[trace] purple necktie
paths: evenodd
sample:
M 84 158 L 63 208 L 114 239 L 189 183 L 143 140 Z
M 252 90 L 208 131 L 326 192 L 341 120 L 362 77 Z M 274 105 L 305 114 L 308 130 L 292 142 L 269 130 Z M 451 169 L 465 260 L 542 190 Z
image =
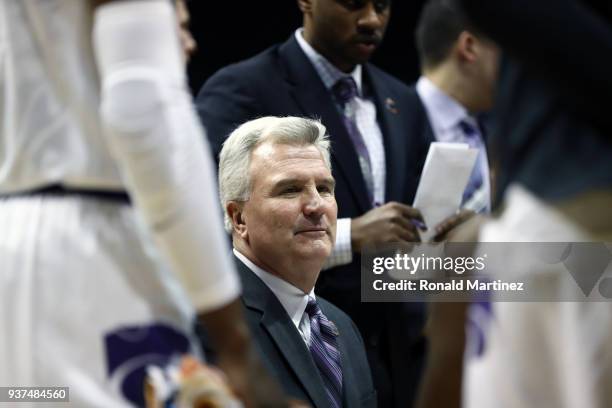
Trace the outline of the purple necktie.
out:
M 310 298 L 305 311 L 309 315 L 311 331 L 310 342 L 310 351 L 314 361 L 320 372 L 324 383 L 326 393 L 332 407 L 337 408 L 342 408 L 342 377 L 341 358 L 336 337 L 339 333 L 335 325 L 325 317 L 314 299 Z
M 370 202 L 373 202 L 374 183 L 370 158 L 368 150 L 363 138 L 355 122 L 354 116 L 354 112 L 351 112 L 349 103 L 357 96 L 357 85 L 352 77 L 343 77 L 336 82 L 332 89 L 333 94 L 343 110 L 343 122 L 355 149 L 357 153 L 361 170 L 365 181 L 369 196 Z
M 465 136 L 466 143 L 472 148 L 478 149 L 478 156 L 466 188 L 463 195 L 462 204 L 468 201 L 476 191 L 482 187 L 484 180 L 483 176 L 484 146 L 480 132 L 476 126 L 463 119 L 459 124 L 459 125 Z

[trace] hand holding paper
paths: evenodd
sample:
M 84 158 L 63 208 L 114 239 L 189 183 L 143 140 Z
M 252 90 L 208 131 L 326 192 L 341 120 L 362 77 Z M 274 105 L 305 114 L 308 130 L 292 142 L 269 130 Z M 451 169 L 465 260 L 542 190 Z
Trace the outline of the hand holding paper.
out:
M 474 149 L 463 143 L 452 143 L 432 142 L 424 166 L 414 202 L 414 207 L 419 209 L 429 229 L 425 231 L 420 231 L 422 242 L 429 242 L 435 235 L 434 227 L 456 212 L 460 208 L 462 197 L 477 158 L 478 150 Z

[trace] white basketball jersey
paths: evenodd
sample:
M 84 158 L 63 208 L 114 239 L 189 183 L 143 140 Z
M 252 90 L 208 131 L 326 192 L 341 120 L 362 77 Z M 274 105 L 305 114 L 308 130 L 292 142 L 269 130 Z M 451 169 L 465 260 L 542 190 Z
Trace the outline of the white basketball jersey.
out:
M 99 84 L 91 42 L 92 12 L 89 0 L 0 0 L 0 118 L 0 193 L 19 191 L 59 182 L 66 185 L 92 188 L 121 189 L 121 184 L 117 169 L 111 157 L 102 133 L 99 118 Z
M 469 315 L 468 348 L 464 364 L 464 408 L 537 408 L 541 407 L 570 408 L 606 408 L 612 406 L 612 305 L 609 301 L 595 302 L 495 302 L 495 293 L 491 293 L 493 303 L 472 305 Z M 481 231 L 480 238 L 482 242 L 587 242 L 592 240 L 588 235 L 555 210 L 518 185 L 509 187 L 506 197 L 506 209 L 499 219 L 488 222 Z M 560 274 L 546 274 L 546 287 L 558 292 L 560 300 L 566 288 L 575 284 Z

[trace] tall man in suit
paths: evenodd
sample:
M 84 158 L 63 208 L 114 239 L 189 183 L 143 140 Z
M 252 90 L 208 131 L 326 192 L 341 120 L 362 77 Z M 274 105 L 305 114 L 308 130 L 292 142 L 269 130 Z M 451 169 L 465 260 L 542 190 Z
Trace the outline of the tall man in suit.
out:
M 331 137 L 333 174 L 336 181 L 336 197 L 339 217 L 334 251 L 317 284 L 317 291 L 350 315 L 363 334 L 381 407 L 410 406 L 419 380 L 424 351 L 422 336 L 424 313 L 421 305 L 360 303 L 360 252 L 366 247 L 384 243 L 414 241 L 418 234 L 412 222 L 420 213 L 408 205 L 412 201 L 429 142 L 416 136 L 414 118 L 405 114 L 416 106 L 406 85 L 367 62 L 383 38 L 391 12 L 389 0 L 298 0 L 303 16 L 303 25 L 285 43 L 274 46 L 252 58 L 220 70 L 207 81 L 197 97 L 198 111 L 206 127 L 213 150 L 217 156 L 228 134 L 239 124 L 247 120 L 266 115 L 287 115 L 317 117 L 328 127 Z
M 413 96 L 422 107 L 408 113 L 427 117 L 427 126 L 423 127 L 424 132 L 439 141 L 465 143 L 479 150 L 476 164 L 464 193 L 462 207 L 475 212 L 489 212 L 491 207 L 491 184 L 487 153 L 483 136 L 483 129 L 476 116 L 492 108 L 498 69 L 499 51 L 496 45 L 472 26 L 463 12 L 459 3 L 454 0 L 430 0 L 424 6 L 415 32 L 416 44 L 421 62 L 422 75 L 417 82 Z
M 287 393 L 316 407 L 376 407 L 376 397 L 362 339 L 355 325 L 345 313 L 315 294 L 314 287 L 322 267 L 331 252 L 335 240 L 337 208 L 334 196 L 335 182 L 331 172 L 329 145 L 324 126 L 316 120 L 291 117 L 264 117 L 243 124 L 230 135 L 221 151 L 219 174 L 221 200 L 225 213 L 226 228 L 232 235 L 234 250 L 244 290 L 242 298 L 248 323 L 265 363 Z

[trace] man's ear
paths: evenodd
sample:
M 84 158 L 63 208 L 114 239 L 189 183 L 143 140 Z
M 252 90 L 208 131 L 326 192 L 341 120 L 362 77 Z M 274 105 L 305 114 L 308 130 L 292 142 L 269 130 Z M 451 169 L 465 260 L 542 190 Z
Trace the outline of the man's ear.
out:
M 298 6 L 302 13 L 305 14 L 310 13 L 312 9 L 312 1 L 310 0 L 297 0 Z
M 226 206 L 226 211 L 232 222 L 233 232 L 237 233 L 240 237 L 245 238 L 247 233 L 247 227 L 244 221 L 243 210 L 244 204 L 234 201 L 229 201 Z
M 477 39 L 474 35 L 467 31 L 462 31 L 459 35 L 456 45 L 456 51 L 461 61 L 465 61 L 471 63 L 476 62 L 478 53 L 477 50 Z

